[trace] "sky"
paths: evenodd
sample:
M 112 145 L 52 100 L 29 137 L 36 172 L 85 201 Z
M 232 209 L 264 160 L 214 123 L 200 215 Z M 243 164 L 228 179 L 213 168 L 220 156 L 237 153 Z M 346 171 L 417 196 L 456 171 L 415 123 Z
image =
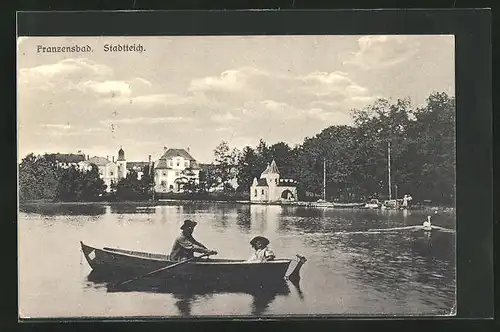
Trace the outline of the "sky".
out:
M 30 153 L 76 153 L 80 151 L 91 156 L 116 156 L 121 146 L 128 161 L 146 161 L 151 154 L 154 160 L 161 156 L 164 147 L 189 149 L 194 158 L 201 162 L 212 162 L 214 148 L 223 140 L 240 149 L 247 145 L 255 147 L 261 138 L 269 144 L 283 141 L 292 146 L 330 126 L 353 124 L 350 109 L 366 107 L 378 98 L 410 98 L 414 105 L 421 105 L 432 91 L 438 91 L 454 95 L 455 88 L 454 67 L 454 36 L 435 36 L 372 35 L 368 36 L 243 36 L 67 37 L 19 37 L 17 49 L 18 91 L 18 160 Z M 90 45 L 93 51 L 89 53 L 37 53 L 38 46 Z M 104 44 L 142 44 L 144 52 L 104 52 Z

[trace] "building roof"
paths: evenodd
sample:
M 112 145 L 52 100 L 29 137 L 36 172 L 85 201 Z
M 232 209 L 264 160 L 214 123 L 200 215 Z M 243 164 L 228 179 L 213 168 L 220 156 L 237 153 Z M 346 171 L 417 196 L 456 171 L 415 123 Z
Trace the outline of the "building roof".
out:
M 160 159 L 156 165 L 155 164 L 155 169 L 171 169 L 171 167 L 169 167 L 165 159 Z
M 162 156 L 160 159 L 168 160 L 169 159 L 176 157 L 183 157 L 184 159 L 191 160 L 196 160 L 184 149 L 168 149 Z
M 118 157 L 117 161 L 125 161 L 124 149 L 123 151 L 122 147 L 121 146 L 118 152 Z
M 267 179 L 263 178 L 261 178 L 257 180 L 257 186 L 260 186 L 258 187 L 263 186 L 268 187 Z
M 273 159 L 270 165 L 268 163 L 268 165 L 262 174 L 279 174 L 279 171 L 276 164 L 275 160 Z
M 50 161 L 51 160 L 55 162 L 70 163 L 76 163 L 81 162 L 85 160 L 85 155 L 81 154 L 66 154 L 56 153 L 54 154 L 48 154 L 47 157 Z
M 94 164 L 98 166 L 104 166 L 111 162 L 107 159 L 103 157 L 94 156 L 86 161 L 86 163 L 90 164 Z

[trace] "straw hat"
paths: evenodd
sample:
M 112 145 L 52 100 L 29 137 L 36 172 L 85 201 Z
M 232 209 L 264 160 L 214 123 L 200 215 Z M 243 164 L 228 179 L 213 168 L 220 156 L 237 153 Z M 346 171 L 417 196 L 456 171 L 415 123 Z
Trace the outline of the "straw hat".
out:
M 254 246 L 255 246 L 256 242 L 261 241 L 264 243 L 264 247 L 265 246 L 269 245 L 270 241 L 266 238 L 262 236 L 255 236 L 250 242 L 251 245 Z
M 187 228 L 194 228 L 197 224 L 198 223 L 191 220 L 185 220 L 183 225 L 181 226 L 181 230 L 183 230 Z

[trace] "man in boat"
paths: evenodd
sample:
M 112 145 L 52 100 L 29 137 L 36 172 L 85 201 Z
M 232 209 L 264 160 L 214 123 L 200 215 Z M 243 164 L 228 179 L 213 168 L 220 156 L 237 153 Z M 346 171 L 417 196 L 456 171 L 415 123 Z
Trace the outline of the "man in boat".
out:
M 185 220 L 183 225 L 181 226 L 182 234 L 175 239 L 170 255 L 170 260 L 177 261 L 184 260 L 193 258 L 195 252 L 212 255 L 216 255 L 218 253 L 216 251 L 210 250 L 204 245 L 193 238 L 192 234 L 197 223 L 191 220 Z
M 255 251 L 248 261 L 251 262 L 264 262 L 274 260 L 275 255 L 268 247 L 270 241 L 266 238 L 262 236 L 255 236 L 250 242 L 251 246 L 253 247 Z

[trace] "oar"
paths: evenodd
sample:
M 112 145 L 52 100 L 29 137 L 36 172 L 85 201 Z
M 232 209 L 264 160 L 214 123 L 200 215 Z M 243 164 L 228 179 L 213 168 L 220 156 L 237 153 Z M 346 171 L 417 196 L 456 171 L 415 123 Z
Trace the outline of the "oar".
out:
M 201 258 L 207 256 L 211 255 L 207 253 L 200 256 L 191 258 L 177 263 L 173 264 L 167 266 L 153 271 L 143 275 L 125 281 L 118 284 L 118 285 L 122 285 L 127 284 L 142 278 L 170 269 L 187 263 L 193 260 Z

